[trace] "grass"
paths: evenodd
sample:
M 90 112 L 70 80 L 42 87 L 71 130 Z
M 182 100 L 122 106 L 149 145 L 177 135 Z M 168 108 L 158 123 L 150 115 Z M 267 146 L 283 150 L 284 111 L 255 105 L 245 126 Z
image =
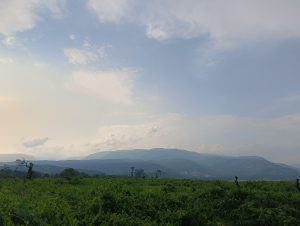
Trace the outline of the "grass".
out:
M 0 225 L 123 225 L 260 225 L 300 225 L 300 193 L 291 181 L 247 181 L 241 182 L 238 188 L 233 182 L 223 181 L 206 181 L 171 179 L 144 179 L 122 178 L 92 178 L 78 179 L 69 181 L 61 179 L 47 178 L 49 179 L 36 179 L 25 183 L 21 180 L 9 179 L 0 179 Z

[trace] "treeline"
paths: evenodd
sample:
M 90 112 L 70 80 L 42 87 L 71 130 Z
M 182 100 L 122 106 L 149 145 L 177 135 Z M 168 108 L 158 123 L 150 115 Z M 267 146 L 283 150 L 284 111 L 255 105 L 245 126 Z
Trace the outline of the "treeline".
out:
M 26 179 L 47 178 L 63 178 L 69 180 L 67 179 L 76 178 L 92 178 L 105 177 L 109 175 L 107 175 L 103 173 L 88 173 L 72 168 L 66 168 L 61 171 L 62 172 L 49 174 L 50 173 L 44 173 L 33 170 L 32 171 L 30 176 L 28 176 L 28 172 L 29 171 L 17 169 L 19 170 L 8 168 L 10 167 L 5 167 L 7 168 L 0 169 L 0 178 L 7 178 L 5 179 L 12 178 Z M 142 169 L 135 169 L 127 176 L 129 177 L 140 178 L 159 178 L 161 175 L 161 171 L 159 170 L 155 172 L 151 173 L 147 173 Z M 112 175 L 108 177 L 113 177 Z M 116 174 L 115 176 L 118 177 Z
M 90 178 L 103 177 L 108 176 L 101 172 L 97 172 L 89 173 L 72 168 L 64 168 L 61 172 L 55 173 L 45 173 L 34 170 L 34 166 L 33 163 L 29 163 L 22 159 L 21 168 L 19 164 L 14 170 L 13 166 L 4 166 L 0 171 L 0 178 L 21 178 L 25 179 L 46 178 L 63 178 L 67 179 L 79 177 L 77 178 Z M 162 171 L 159 169 L 153 172 L 148 172 L 146 173 L 144 169 L 140 168 L 136 168 L 132 166 L 128 170 L 128 177 L 139 178 L 158 178 L 162 177 Z
M 43 178 L 63 178 L 67 179 L 76 177 L 83 178 L 95 177 L 99 177 L 100 175 L 97 174 L 91 175 L 84 172 L 81 172 L 72 168 L 66 168 L 59 173 L 53 174 L 44 173 L 36 171 L 32 171 L 32 175 L 31 175 L 30 179 Z M 7 178 L 5 179 L 11 178 L 28 179 L 28 172 L 23 170 L 24 171 L 18 170 L 14 170 L 9 168 L 5 168 L 0 170 L 0 178 Z

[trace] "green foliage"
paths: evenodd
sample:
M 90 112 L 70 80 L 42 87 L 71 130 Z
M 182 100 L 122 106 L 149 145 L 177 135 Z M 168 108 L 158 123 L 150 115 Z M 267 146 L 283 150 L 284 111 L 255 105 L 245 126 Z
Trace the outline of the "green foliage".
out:
M 30 225 L 34 226 L 67 225 L 75 226 L 104 225 L 179 225 L 185 226 L 210 225 L 244 225 L 268 225 L 277 226 L 300 225 L 300 193 L 296 188 L 293 182 L 269 182 L 265 181 L 249 182 L 241 182 L 239 187 L 235 186 L 234 182 L 218 181 L 208 181 L 161 179 L 117 178 L 90 178 L 80 179 L 77 175 L 69 180 L 58 178 L 50 178 L 36 179 L 25 183 L 20 179 L 0 179 L 0 225 Z
M 138 178 L 145 178 L 147 176 L 145 172 L 144 173 L 144 169 L 136 169 L 134 173 L 135 173 L 135 177 Z
M 162 191 L 167 192 L 174 192 L 176 188 L 175 187 L 173 184 L 169 183 L 168 183 L 162 187 Z
M 65 179 L 70 180 L 79 176 L 81 174 L 78 171 L 72 168 L 67 168 L 63 170 L 59 175 L 60 178 L 64 178 Z
M 26 176 L 26 172 L 22 171 L 17 171 L 9 169 L 1 169 L 0 172 L 0 178 L 25 178 Z

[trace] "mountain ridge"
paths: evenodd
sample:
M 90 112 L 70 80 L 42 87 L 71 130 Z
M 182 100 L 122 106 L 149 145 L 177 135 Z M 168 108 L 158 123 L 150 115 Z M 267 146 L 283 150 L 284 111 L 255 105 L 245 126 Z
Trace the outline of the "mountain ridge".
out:
M 144 169 L 149 176 L 154 174 L 157 170 L 162 170 L 162 177 L 183 178 L 208 179 L 231 179 L 237 176 L 241 179 L 269 179 L 274 180 L 285 179 L 294 179 L 300 177 L 300 171 L 293 167 L 284 164 L 272 162 L 260 156 L 225 156 L 188 151 L 180 149 L 152 148 L 154 149 L 138 149 L 120 150 L 94 153 L 85 157 L 80 160 L 37 160 L 33 161 L 37 169 L 43 171 L 43 167 L 48 172 L 56 172 L 60 169 L 69 168 L 69 167 L 88 172 L 95 172 L 101 174 L 130 176 L 130 167 L 135 167 L 135 169 Z

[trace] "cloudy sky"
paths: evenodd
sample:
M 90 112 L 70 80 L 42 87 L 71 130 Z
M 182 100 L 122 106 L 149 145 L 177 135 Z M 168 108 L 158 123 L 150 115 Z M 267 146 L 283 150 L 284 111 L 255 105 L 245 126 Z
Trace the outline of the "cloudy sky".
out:
M 173 147 L 208 153 L 232 155 L 259 155 L 274 161 L 300 163 L 300 0 L 290 0 L 121 0 L 0 0 L 0 153 L 26 153 L 42 158 L 58 159 L 84 155 L 99 151 L 134 148 Z

